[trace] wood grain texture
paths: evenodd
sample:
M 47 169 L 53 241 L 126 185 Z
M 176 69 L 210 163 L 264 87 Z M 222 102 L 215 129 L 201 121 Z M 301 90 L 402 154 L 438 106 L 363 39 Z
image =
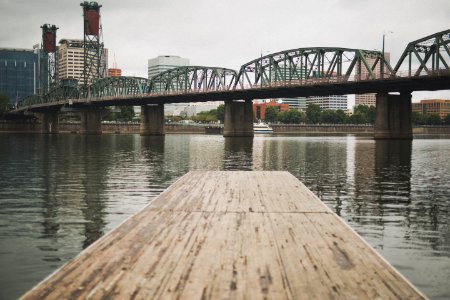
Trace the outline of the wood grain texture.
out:
M 337 216 L 297 179 L 287 172 L 229 172 L 196 171 L 186 174 L 138 213 L 104 236 L 26 294 L 21 299 L 268 299 L 420 299 L 425 298 Z

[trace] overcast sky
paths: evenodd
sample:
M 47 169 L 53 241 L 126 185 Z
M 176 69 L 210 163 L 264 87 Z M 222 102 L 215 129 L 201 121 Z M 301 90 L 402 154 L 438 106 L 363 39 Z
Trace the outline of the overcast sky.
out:
M 450 0 L 256 0 L 121 0 L 100 0 L 104 43 L 110 54 L 109 63 L 111 68 L 115 56 L 118 67 L 122 69 L 124 75 L 147 76 L 147 59 L 162 55 L 178 55 L 190 59 L 191 65 L 217 66 L 238 69 L 243 64 L 263 54 L 284 50 L 303 47 L 328 46 L 381 50 L 383 32 L 394 31 L 386 37 L 386 51 L 391 52 L 391 64 L 395 64 L 408 42 L 450 28 Z M 48 23 L 58 25 L 58 40 L 65 38 L 82 38 L 83 30 L 81 0 L 0 0 L 0 47 L 31 48 L 33 44 L 41 42 L 41 25 Z M 430 93 L 414 93 L 414 100 L 438 96 L 450 99 L 450 91 Z

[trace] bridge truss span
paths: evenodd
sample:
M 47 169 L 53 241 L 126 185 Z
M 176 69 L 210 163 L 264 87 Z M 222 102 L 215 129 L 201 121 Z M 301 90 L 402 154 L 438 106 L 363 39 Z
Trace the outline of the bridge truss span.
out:
M 442 73 L 450 73 L 450 29 L 444 31 L 438 32 L 420 39 L 410 42 L 405 49 L 394 69 L 394 74 L 397 76 L 403 76 L 414 77 L 426 75 L 438 75 Z
M 351 80 L 370 80 L 379 78 L 375 70 L 380 64 L 384 64 L 385 69 L 388 74 L 392 73 L 392 68 L 389 63 L 383 56 L 381 52 L 368 50 L 342 48 L 322 47 L 317 47 L 313 48 L 301 48 L 288 50 L 270 54 L 253 60 L 243 65 L 240 69 L 235 87 L 240 86 L 252 88 L 267 86 L 275 86 L 281 84 L 305 84 L 309 81 L 317 82 L 319 78 L 328 82 L 333 81 L 349 81 L 351 74 L 355 75 Z
M 146 78 L 136 77 L 118 76 L 120 77 L 108 77 L 98 80 L 89 87 L 89 97 L 92 98 L 108 97 L 129 96 L 134 96 L 146 94 L 148 91 L 148 81 Z
M 196 93 L 218 91 L 227 91 L 233 89 L 237 76 L 236 70 L 215 67 L 195 66 L 184 66 L 182 67 L 174 68 L 161 73 L 153 77 L 149 81 L 149 88 L 148 92 L 151 94 L 166 94 L 189 93 Z

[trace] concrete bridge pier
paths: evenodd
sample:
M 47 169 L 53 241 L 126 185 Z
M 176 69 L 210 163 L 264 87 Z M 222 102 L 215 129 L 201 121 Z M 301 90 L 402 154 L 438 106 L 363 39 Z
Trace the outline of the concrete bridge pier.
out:
M 254 137 L 253 126 L 253 109 L 251 100 L 246 100 L 244 101 L 225 101 L 225 108 L 223 137 Z
M 101 125 L 102 115 L 104 112 L 104 110 L 99 108 L 89 107 L 91 108 L 84 108 L 80 110 L 80 133 L 82 134 L 93 135 L 101 134 L 102 132 Z
M 41 124 L 40 129 L 40 133 L 47 134 L 55 134 L 59 133 L 59 112 L 57 111 L 46 111 L 48 112 L 44 112 L 36 113 L 37 118 L 39 119 Z
M 411 117 L 412 111 L 411 96 L 411 92 L 403 92 L 398 95 L 393 95 L 385 93 L 378 93 L 376 96 L 376 113 L 374 131 L 374 139 L 412 139 L 412 126 Z
M 145 105 L 141 106 L 140 134 L 142 136 L 150 135 L 154 136 L 163 135 L 165 134 L 164 121 L 164 104 L 157 104 L 155 105 Z

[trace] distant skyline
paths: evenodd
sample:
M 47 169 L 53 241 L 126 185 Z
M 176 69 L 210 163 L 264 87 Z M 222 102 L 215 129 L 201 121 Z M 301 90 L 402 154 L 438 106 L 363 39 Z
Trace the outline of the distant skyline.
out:
M 189 0 L 135 0 L 123 1 L 109 0 L 99 2 L 102 6 L 101 10 L 104 42 L 110 53 L 110 68 L 114 58 L 124 76 L 136 76 L 147 77 L 147 60 L 160 55 L 176 55 L 190 59 L 192 65 L 216 66 L 237 69 L 243 64 L 262 55 L 293 48 L 325 46 L 381 50 L 383 32 L 393 31 L 386 38 L 386 51 L 391 53 L 391 61 L 394 66 L 408 42 L 450 28 L 450 0 L 379 0 L 375 1 L 353 0 L 327 0 L 315 1 L 281 0 L 277 1 L 261 0 L 229 0 L 225 1 Z M 0 0 L 0 17 L 2 28 L 0 32 L 0 47 L 15 48 L 30 48 L 41 41 L 41 24 L 50 23 L 59 27 L 57 34 L 58 41 L 63 38 L 82 38 L 82 9 L 79 0 L 43 0 L 39 1 L 23 0 L 16 1 Z M 450 90 L 435 92 L 413 92 L 414 101 L 432 98 L 450 98 Z

